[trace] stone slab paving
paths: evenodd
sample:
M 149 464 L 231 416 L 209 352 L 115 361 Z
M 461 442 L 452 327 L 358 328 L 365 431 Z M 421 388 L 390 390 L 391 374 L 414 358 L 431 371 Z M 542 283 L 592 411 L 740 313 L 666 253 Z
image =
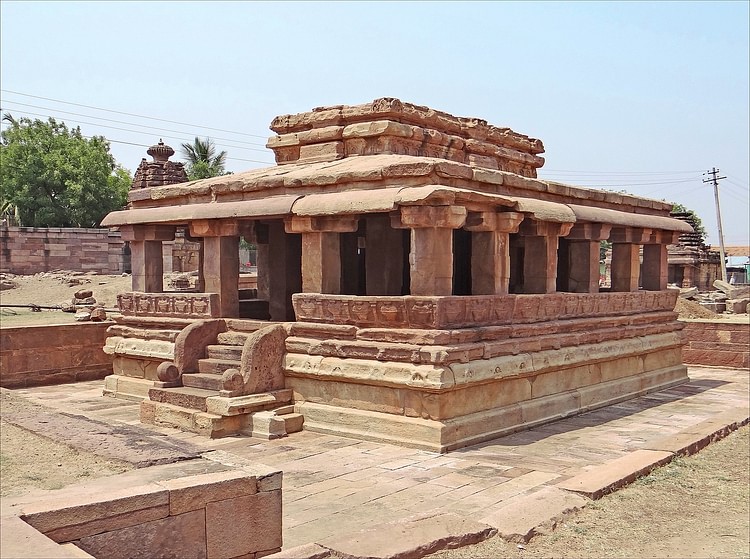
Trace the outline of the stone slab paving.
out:
M 169 428 L 141 426 L 202 448 L 207 457 L 226 463 L 235 460 L 264 464 L 283 470 L 284 549 L 341 538 L 386 523 L 423 514 L 456 514 L 477 522 L 503 517 L 503 509 L 547 487 L 574 489 L 577 485 L 586 487 L 582 494 L 596 495 L 617 486 L 618 480 L 603 474 L 611 465 L 624 465 L 614 477 L 621 481 L 660 462 L 640 459 L 645 455 L 693 450 L 748 420 L 750 370 L 690 367 L 690 383 L 442 455 L 436 453 L 303 431 L 282 439 L 269 441 L 239 437 L 211 440 Z M 101 382 L 93 382 L 16 390 L 17 394 L 65 413 L 73 413 L 111 424 L 138 425 L 138 404 L 101 397 Z

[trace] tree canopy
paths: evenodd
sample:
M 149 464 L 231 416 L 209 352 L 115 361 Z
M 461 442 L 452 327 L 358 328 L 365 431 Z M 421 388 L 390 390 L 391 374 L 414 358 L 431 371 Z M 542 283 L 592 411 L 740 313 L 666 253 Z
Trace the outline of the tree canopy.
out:
M 209 138 L 201 139 L 196 136 L 193 143 L 183 143 L 181 147 L 186 164 L 186 171 L 190 180 L 197 180 L 221 175 L 225 174 L 225 167 L 227 155 L 226 151 L 217 152 L 214 142 Z
M 83 137 L 79 128 L 70 129 L 63 123 L 50 118 L 46 121 L 23 118 L 16 120 L 8 114 L 3 118 L 10 126 L 1 133 L 0 152 L 0 207 L 7 211 L 13 208 L 21 226 L 40 227 L 96 227 L 107 213 L 125 206 L 131 178 L 127 170 L 117 165 L 109 150 L 109 144 L 104 137 L 96 136 L 89 139 Z

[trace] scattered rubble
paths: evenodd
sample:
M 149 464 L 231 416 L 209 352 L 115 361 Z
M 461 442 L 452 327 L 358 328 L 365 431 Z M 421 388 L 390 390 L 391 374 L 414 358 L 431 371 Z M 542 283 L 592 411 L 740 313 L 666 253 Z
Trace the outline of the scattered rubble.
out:
M 680 289 L 680 295 L 675 309 L 679 314 L 681 318 L 717 318 L 722 314 L 747 314 L 750 301 L 750 285 L 732 285 L 717 279 L 713 284 L 716 290 L 708 292 L 700 292 L 694 287 Z

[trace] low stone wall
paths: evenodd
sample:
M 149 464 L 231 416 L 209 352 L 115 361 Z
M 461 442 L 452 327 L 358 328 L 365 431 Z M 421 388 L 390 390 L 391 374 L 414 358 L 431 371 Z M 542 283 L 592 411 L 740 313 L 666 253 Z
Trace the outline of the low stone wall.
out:
M 0 387 L 15 388 L 102 379 L 112 373 L 112 356 L 104 353 L 103 349 L 107 336 L 106 332 L 111 322 L 0 328 Z
M 683 320 L 685 327 L 682 332 L 685 343 L 682 354 L 684 363 L 711 366 L 722 366 L 740 368 L 750 368 L 750 323 L 697 319 L 693 320 Z
M 199 559 L 260 557 L 279 551 L 282 544 L 282 473 L 258 466 L 256 474 L 237 469 L 156 481 L 146 484 L 124 487 L 111 477 L 114 489 L 99 491 L 64 490 L 53 497 L 22 505 L 18 514 L 2 518 L 2 556 L 20 559 L 36 557 L 84 557 L 109 559 L 187 557 Z
M 60 269 L 109 274 L 116 274 L 129 271 L 130 267 L 129 256 L 125 251 L 125 246 L 120 233 L 106 229 L 64 228 L 42 228 L 1 226 L 0 231 L 0 272 L 27 275 Z

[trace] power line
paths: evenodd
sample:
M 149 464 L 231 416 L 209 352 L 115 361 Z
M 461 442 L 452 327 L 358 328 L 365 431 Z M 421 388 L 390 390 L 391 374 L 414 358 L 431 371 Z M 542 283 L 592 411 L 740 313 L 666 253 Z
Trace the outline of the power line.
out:
M 173 130 L 142 124 L 112 119 L 67 111 L 60 109 L 45 107 L 14 101 L 5 101 L 6 105 L 9 102 L 13 104 L 49 111 L 77 116 L 110 122 L 135 126 L 173 133 L 186 134 L 190 132 L 179 130 Z M 257 142 L 250 142 L 239 140 L 224 138 L 213 137 L 210 139 L 217 140 L 235 142 L 245 144 L 265 147 L 265 145 Z M 24 112 L 23 108 L 17 110 Z M 35 113 L 27 113 L 30 114 L 37 114 Z M 10 110 L 16 110 L 11 108 Z
M 206 126 L 187 123 L 132 113 L 82 104 L 46 97 L 40 96 L 4 89 L 0 89 L 2 92 L 49 101 L 70 105 L 119 114 L 164 122 L 186 126 L 235 134 L 266 139 L 268 135 L 261 135 L 246 133 Z
M 84 121 L 74 121 L 75 124 L 83 124 L 92 126 L 96 126 L 128 132 L 139 134 L 146 134 L 147 132 L 97 123 L 93 123 Z M 216 143 L 217 147 L 225 147 L 235 149 L 240 149 L 267 153 L 267 150 L 264 150 L 228 144 Z M 51 115 L 32 112 L 31 111 L 19 110 L 18 113 L 26 115 L 48 117 Z M 192 138 L 181 137 L 162 135 L 162 137 L 179 141 L 190 141 Z M 231 159 L 246 161 L 253 161 L 244 159 L 230 158 Z M 141 144 L 133 144 L 137 146 Z

